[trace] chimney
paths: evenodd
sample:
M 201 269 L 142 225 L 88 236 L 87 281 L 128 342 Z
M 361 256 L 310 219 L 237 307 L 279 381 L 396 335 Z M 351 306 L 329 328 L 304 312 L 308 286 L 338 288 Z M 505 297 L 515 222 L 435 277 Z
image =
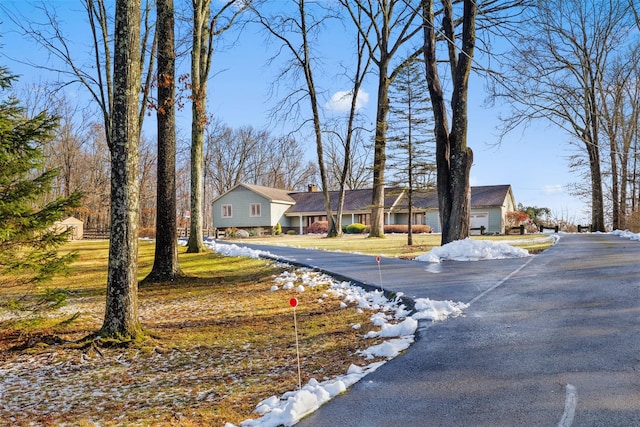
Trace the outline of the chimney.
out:
M 308 187 L 308 192 L 317 192 L 318 190 L 318 188 L 316 184 L 309 184 Z

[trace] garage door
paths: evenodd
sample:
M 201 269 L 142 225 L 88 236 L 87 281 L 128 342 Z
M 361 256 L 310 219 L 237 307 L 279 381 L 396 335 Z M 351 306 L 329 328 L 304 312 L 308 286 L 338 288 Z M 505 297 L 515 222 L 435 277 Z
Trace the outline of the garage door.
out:
M 480 230 L 472 230 L 474 229 L 484 226 L 486 231 L 488 230 L 489 222 L 488 213 L 472 213 L 470 216 L 471 234 L 478 235 L 481 233 Z

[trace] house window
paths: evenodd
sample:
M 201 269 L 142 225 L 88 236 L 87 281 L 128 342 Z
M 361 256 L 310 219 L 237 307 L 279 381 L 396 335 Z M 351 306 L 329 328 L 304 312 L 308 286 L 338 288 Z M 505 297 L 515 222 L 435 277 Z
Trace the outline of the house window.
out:
M 366 225 L 370 225 L 370 214 L 357 214 L 356 217 L 356 222 Z
M 224 204 L 226 205 L 222 205 L 222 218 L 231 218 L 232 216 L 232 205 L 228 204 Z
M 261 204 L 259 203 L 252 203 L 250 206 L 250 216 L 253 217 L 261 217 Z

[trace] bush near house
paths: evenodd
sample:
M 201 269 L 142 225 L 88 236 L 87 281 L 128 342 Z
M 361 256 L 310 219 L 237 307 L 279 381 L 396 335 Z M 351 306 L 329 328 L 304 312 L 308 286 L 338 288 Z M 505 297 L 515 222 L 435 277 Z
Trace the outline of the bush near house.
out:
M 344 233 L 349 234 L 361 234 L 370 231 L 370 226 L 359 223 L 354 223 L 342 227 Z M 306 230 L 307 234 L 326 234 L 328 231 L 328 221 L 316 221 L 309 226 Z M 405 224 L 388 224 L 384 226 L 384 233 L 408 233 L 408 226 Z M 429 233 L 433 231 L 429 225 L 412 225 L 412 233 Z
M 272 234 L 277 235 L 278 235 L 282 234 L 282 228 L 280 223 L 279 222 L 273 227 Z
M 313 223 L 308 227 L 307 228 L 307 233 L 310 234 L 326 234 L 328 231 L 328 221 L 317 221 Z
M 359 234 L 363 233 L 367 230 L 367 226 L 363 224 L 359 223 L 354 223 L 347 225 L 345 228 L 345 232 L 348 234 Z
M 384 226 L 384 233 L 408 233 L 408 225 L 404 224 L 389 224 Z M 414 224 L 412 227 L 412 233 L 429 233 L 432 231 L 430 225 L 425 225 Z

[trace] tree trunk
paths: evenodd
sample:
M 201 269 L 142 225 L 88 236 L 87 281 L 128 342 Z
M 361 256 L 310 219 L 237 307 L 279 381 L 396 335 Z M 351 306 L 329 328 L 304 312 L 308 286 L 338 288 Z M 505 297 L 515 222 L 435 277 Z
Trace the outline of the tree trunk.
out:
M 620 205 L 621 201 L 619 188 L 619 180 L 617 158 L 617 147 L 615 135 L 614 131 L 608 131 L 610 146 L 611 177 L 611 189 L 612 211 L 612 226 L 613 230 L 620 229 Z
M 123 338 L 132 338 L 142 334 L 138 316 L 137 287 L 138 221 L 138 161 L 139 127 L 138 104 L 141 83 L 140 60 L 140 0 L 116 0 L 114 73 L 114 99 L 111 153 L 111 234 L 109 254 L 106 306 L 104 322 L 100 332 L 100 336 L 115 336 Z
M 175 280 L 181 273 L 178 260 L 177 237 L 176 200 L 176 180 L 175 176 L 176 160 L 176 128 L 175 105 L 175 58 L 174 35 L 174 13 L 173 0 L 156 0 L 157 9 L 158 57 L 158 66 L 157 145 L 157 192 L 156 241 L 154 262 L 152 270 L 145 280 L 151 282 L 165 282 Z
M 456 240 L 461 240 L 469 236 L 470 192 L 470 170 L 473 160 L 473 153 L 467 146 L 467 104 L 468 82 L 475 44 L 475 23 L 477 8 L 475 1 L 465 0 L 462 22 L 462 43 L 460 56 L 456 57 L 457 49 L 449 49 L 449 63 L 452 75 L 453 90 L 451 99 L 452 117 L 452 127 L 449 133 L 445 100 L 438 72 L 438 63 L 436 53 L 436 31 L 433 25 L 434 20 L 433 1 L 423 2 L 425 45 L 424 50 L 427 80 L 434 114 L 436 145 L 437 183 L 442 235 L 441 244 L 446 244 Z M 451 3 L 443 1 L 444 12 L 443 23 L 446 39 L 455 41 L 453 12 Z
M 205 125 L 207 121 L 206 110 L 207 79 L 210 61 L 211 48 L 208 44 L 210 33 L 209 25 L 210 9 L 210 0 L 194 1 L 193 46 L 191 62 L 192 96 L 191 174 L 190 187 L 191 198 L 190 203 L 191 215 L 190 232 L 187 247 L 187 253 L 197 253 L 205 250 L 203 239 L 203 218 L 202 209 L 203 202 L 204 134 Z
M 410 182 L 408 192 L 408 226 L 407 243 L 408 247 L 413 245 L 413 233 L 412 229 L 413 221 L 413 205 L 412 207 L 413 199 L 413 190 Z
M 378 97 L 376 117 L 376 124 L 374 150 L 373 181 L 372 207 L 371 210 L 371 225 L 369 237 L 384 237 L 384 207 L 385 193 L 384 189 L 385 181 L 386 145 L 387 118 L 389 110 L 388 93 L 389 89 L 388 66 L 388 57 L 381 58 L 378 70 L 379 74 L 378 85 Z
M 591 187 L 592 191 L 591 194 L 592 230 L 603 232 L 605 231 L 603 194 L 602 185 L 602 177 L 600 167 L 600 156 L 597 143 L 586 144 L 586 149 L 588 153 L 590 165 Z

